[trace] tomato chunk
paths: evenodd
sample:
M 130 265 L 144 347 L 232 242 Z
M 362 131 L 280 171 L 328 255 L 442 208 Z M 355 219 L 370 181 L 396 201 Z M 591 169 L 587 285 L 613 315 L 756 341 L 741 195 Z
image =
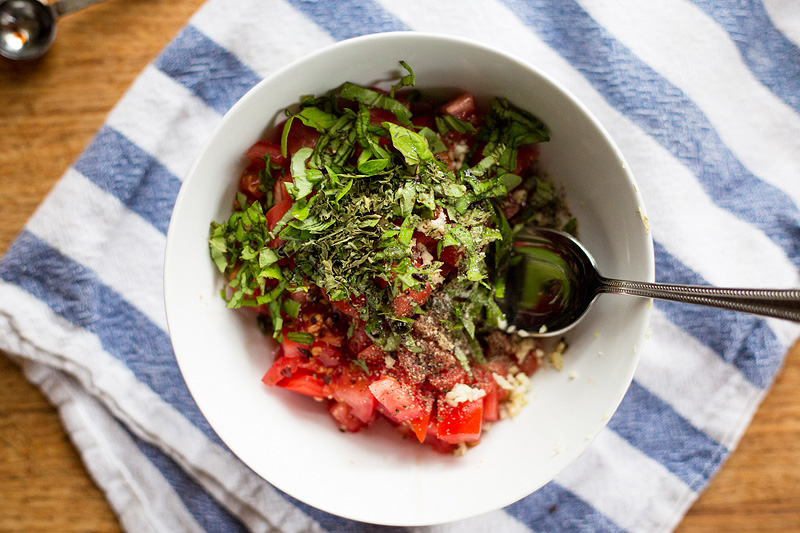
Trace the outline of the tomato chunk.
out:
M 284 338 L 278 356 L 261 380 L 268 386 L 280 386 L 288 379 L 299 373 L 309 373 L 323 375 L 331 371 L 323 362 L 322 357 L 313 357 L 308 346 Z M 325 349 L 334 353 L 334 350 L 326 345 Z
M 380 365 L 384 364 L 386 355 L 383 349 L 379 345 L 372 344 L 362 350 L 358 353 L 358 357 L 364 360 L 367 364 Z
M 462 120 L 467 120 L 475 114 L 475 105 L 473 95 L 470 93 L 464 93 L 442 106 L 441 110 L 442 114 L 448 114 Z
M 263 198 L 264 194 L 259 188 L 261 182 L 257 173 L 253 172 L 247 172 L 242 175 L 239 182 L 239 189 L 243 192 L 247 193 L 252 199 L 259 200 Z
M 444 402 L 438 402 L 438 416 L 440 420 L 437 426 L 437 437 L 444 442 L 455 444 L 477 442 L 480 438 L 483 414 L 483 398 L 477 400 L 467 401 L 459 403 L 454 407 Z
M 328 408 L 329 412 L 334 419 L 341 430 L 353 433 L 360 431 L 369 424 L 354 416 L 352 408 L 347 404 L 337 401 L 335 401 L 330 403 Z
M 427 283 L 425 288 L 420 291 L 416 291 L 410 288 L 397 296 L 392 302 L 392 310 L 395 316 L 400 317 L 408 317 L 412 315 L 416 304 L 420 306 L 426 302 L 432 291 L 431 283 Z
M 388 122 L 399 125 L 401 124 L 394 113 L 390 111 L 378 108 L 370 108 L 370 123 L 376 126 L 381 126 L 383 122 Z
M 384 407 L 393 418 L 399 422 L 415 419 L 424 416 L 425 412 L 425 406 L 417 397 L 412 388 L 399 382 L 394 378 L 390 376 L 386 376 L 369 385 L 369 389 L 375 397 L 378 402 Z
M 344 314 L 352 318 L 359 318 L 359 313 L 358 309 L 363 307 L 366 303 L 366 297 L 363 295 L 357 296 L 351 295 L 349 300 L 341 300 L 331 301 L 331 304 Z
M 282 166 L 286 162 L 286 158 L 282 156 L 280 146 L 274 143 L 259 141 L 254 144 L 245 154 L 250 161 L 252 167 L 259 170 L 265 168 L 265 163 L 264 156 L 269 155 L 271 162 Z
M 314 148 L 321 134 L 314 127 L 307 126 L 297 119 L 292 122 L 287 139 L 287 150 L 288 154 L 293 154 L 303 147 Z
M 271 231 L 285 214 L 291 209 L 293 203 L 291 199 L 289 196 L 271 208 L 265 215 L 267 220 L 269 230 Z
M 503 376 L 508 375 L 508 365 L 496 363 L 487 363 L 473 370 L 476 382 L 475 386 L 483 390 L 486 394 L 483 398 L 483 419 L 487 421 L 496 421 L 500 419 L 500 413 L 499 408 L 501 401 L 505 399 L 507 395 L 507 391 L 501 390 L 493 376 L 495 372 Z
M 344 373 L 334 382 L 334 391 L 333 395 L 336 400 L 349 406 L 349 413 L 362 422 L 366 424 L 373 420 L 375 411 L 376 400 L 369 388 L 369 383 L 368 379 L 356 376 L 349 373 Z
M 332 390 L 330 386 L 326 384 L 322 378 L 309 374 L 301 373 L 280 381 L 277 385 L 282 388 L 301 394 L 316 398 L 326 398 L 332 396 Z
M 517 154 L 516 165 L 513 172 L 518 175 L 522 176 L 538 158 L 539 154 L 538 146 L 534 144 L 528 144 L 517 147 Z
M 464 254 L 464 250 L 463 249 L 453 245 L 443 247 L 439 256 L 440 260 L 445 263 L 452 266 L 458 266 Z
M 431 397 L 425 404 L 425 411 L 422 416 L 409 420 L 410 425 L 412 430 L 417 437 L 420 443 L 424 442 L 428 433 L 433 405 L 433 400 Z

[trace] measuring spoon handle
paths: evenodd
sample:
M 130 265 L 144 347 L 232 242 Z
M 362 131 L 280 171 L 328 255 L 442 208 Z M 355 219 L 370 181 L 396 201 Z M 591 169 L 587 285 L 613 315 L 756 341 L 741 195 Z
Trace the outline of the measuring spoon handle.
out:
M 105 0 L 60 0 L 51 5 L 56 18 L 59 18 L 63 16 L 74 12 Z
M 623 294 L 725 309 L 800 322 L 800 290 L 747 289 L 710 287 L 637 282 L 603 278 L 601 281 L 600 292 Z

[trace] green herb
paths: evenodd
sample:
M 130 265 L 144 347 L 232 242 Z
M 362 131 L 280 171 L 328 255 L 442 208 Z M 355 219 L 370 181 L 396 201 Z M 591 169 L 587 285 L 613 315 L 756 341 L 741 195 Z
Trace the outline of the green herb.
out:
M 360 358 L 356 358 L 351 361 L 355 364 L 360 368 L 366 373 L 370 373 L 366 363 L 364 359 Z
M 283 301 L 282 310 L 289 316 L 296 319 L 299 315 L 299 311 L 301 306 L 300 303 L 294 300 L 288 298 Z
M 390 133 L 393 146 L 403 154 L 406 164 L 410 167 L 418 165 L 424 162 L 432 161 L 434 158 L 425 137 L 407 128 L 388 122 L 382 124 Z
M 393 86 L 389 94 L 390 98 L 395 98 L 395 92 L 400 89 L 407 86 L 413 86 L 415 83 L 415 77 L 413 71 L 409 65 L 404 61 L 400 61 L 401 66 L 407 70 L 408 74 L 402 77 L 398 83 Z
M 339 95 L 341 98 L 361 103 L 368 107 L 382 109 L 393 112 L 401 123 L 406 124 L 410 124 L 411 114 L 403 104 L 391 97 L 383 94 L 379 92 L 346 82 L 343 86 Z
M 301 344 L 308 345 L 312 344 L 316 340 L 313 334 L 306 332 L 301 332 L 293 331 L 286 334 L 286 338 L 291 341 Z
M 412 114 L 399 90 L 414 86 L 414 73 L 406 63 L 400 62 L 407 72 L 386 94 L 347 82 L 325 96 L 303 96 L 295 112 L 289 112 L 281 137 L 281 154 L 288 158 L 291 180 L 284 183 L 293 204 L 271 229 L 265 213 L 275 205 L 272 191 L 279 168 L 266 159 L 266 169 L 259 175 L 264 199 L 250 203 L 244 194 L 238 193 L 234 212 L 226 222 L 210 224 L 209 247 L 212 260 L 229 281 L 223 295 L 228 307 L 267 306 L 274 336 L 281 337 L 284 317 L 297 319 L 301 305 L 285 295 L 320 286 L 331 301 L 359 298 L 366 302 L 359 312 L 369 336 L 388 353 L 402 346 L 412 351 L 421 349 L 407 333 L 413 317 L 394 316 L 393 301 L 407 290 L 421 291 L 439 275 L 443 264 L 434 257 L 421 262 L 416 236 L 425 232 L 438 241 L 438 254 L 447 246 L 456 246 L 461 257 L 456 275 L 438 290 L 449 297 L 448 314 L 441 317 L 464 347 L 455 353 L 466 369 L 467 352 L 477 363 L 484 359 L 476 335 L 483 328 L 494 328 L 503 315 L 494 298 L 503 291 L 502 275 L 511 252 L 514 229 L 539 213 L 557 210 L 558 194 L 544 181 L 515 174 L 517 147 L 548 139 L 544 127 L 536 118 L 501 99 L 494 100 L 480 127 L 451 116 L 438 117 L 436 131 L 411 125 Z M 449 151 L 442 137 L 449 132 L 473 136 L 485 147 L 476 164 L 454 171 L 436 157 Z M 320 133 L 314 148 L 304 147 L 288 154 L 288 132 L 296 119 Z M 503 214 L 502 203 L 510 191 L 520 189 L 527 195 L 527 206 L 510 221 Z M 371 124 L 372 109 L 388 110 L 397 120 Z M 313 334 L 289 331 L 287 338 L 306 345 L 314 342 Z M 433 231 L 433 220 L 445 216 L 448 224 Z M 425 313 L 429 304 L 414 307 L 414 313 Z M 366 371 L 363 359 L 355 362 Z

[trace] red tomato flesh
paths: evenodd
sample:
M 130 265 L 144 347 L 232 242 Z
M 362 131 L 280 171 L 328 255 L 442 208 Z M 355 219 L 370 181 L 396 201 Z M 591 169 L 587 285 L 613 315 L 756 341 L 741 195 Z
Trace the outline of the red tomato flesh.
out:
M 253 168 L 259 170 L 265 168 L 265 163 L 264 156 L 269 155 L 272 163 L 279 165 L 283 165 L 286 161 L 286 158 L 282 156 L 280 146 L 276 144 L 264 141 L 259 141 L 252 146 L 245 154 L 250 161 Z
M 269 230 L 271 231 L 285 214 L 291 209 L 293 203 L 291 199 L 289 196 L 271 208 L 265 215 L 267 220 Z
M 302 123 L 299 119 L 295 119 L 292 123 L 287 139 L 287 150 L 289 157 L 303 147 L 314 148 L 321 134 L 315 129 Z M 280 127 L 282 132 L 283 126 Z
M 338 401 L 334 401 L 329 404 L 328 411 L 334 419 L 341 430 L 354 433 L 359 431 L 368 425 L 368 424 L 353 415 L 353 409 L 348 405 Z
M 356 377 L 346 373 L 340 376 L 334 383 L 334 390 L 333 395 L 336 400 L 349 406 L 350 408 L 350 414 L 365 424 L 373 421 L 375 409 L 376 400 L 369 388 L 369 379 Z
M 420 306 L 426 302 L 432 291 L 432 287 L 429 282 L 425 288 L 420 291 L 416 291 L 410 288 L 400 294 L 391 303 L 393 314 L 398 317 L 408 317 L 412 315 L 416 304 Z
M 445 263 L 452 266 L 458 266 L 459 263 L 464 254 L 464 250 L 460 248 L 453 245 L 451 245 L 443 248 L 439 256 L 440 260 Z
M 369 385 L 369 389 L 377 400 L 388 412 L 393 418 L 399 422 L 420 418 L 425 415 L 425 406 L 417 397 L 412 387 L 401 383 L 391 376 L 385 376 Z
M 277 385 L 282 388 L 301 394 L 320 399 L 330 397 L 332 393 L 331 387 L 325 383 L 323 379 L 309 374 L 298 374 L 280 381 Z
M 438 402 L 438 416 L 440 420 L 437 426 L 437 436 L 440 440 L 452 444 L 468 443 L 477 442 L 480 438 L 483 414 L 483 399 L 462 402 L 453 407 L 444 402 Z
M 242 175 L 239 182 L 239 189 L 247 194 L 251 199 L 258 200 L 263 198 L 264 194 L 258 187 L 260 186 L 261 182 L 257 173 L 251 172 L 247 172 Z
M 441 110 L 442 114 L 448 114 L 462 120 L 467 120 L 475 114 L 475 105 L 473 95 L 470 93 L 464 93 L 442 106 Z

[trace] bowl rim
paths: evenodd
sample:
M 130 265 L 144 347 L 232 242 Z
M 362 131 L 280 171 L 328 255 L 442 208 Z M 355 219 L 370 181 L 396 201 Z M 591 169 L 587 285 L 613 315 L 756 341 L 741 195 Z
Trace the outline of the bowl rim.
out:
M 167 233 L 163 269 L 164 302 L 168 329 L 176 361 L 192 398 L 202 414 L 206 416 L 184 371 L 175 341 L 172 334 L 175 317 L 171 312 L 169 280 L 173 275 L 173 261 L 175 243 L 176 221 L 184 207 L 184 200 L 205 154 L 218 135 L 249 101 L 259 97 L 260 88 L 273 82 L 307 62 L 326 55 L 343 53 L 351 47 L 360 47 L 376 41 L 391 40 L 428 40 L 433 43 L 442 42 L 476 48 L 494 55 L 500 56 L 539 77 L 568 99 L 592 125 L 612 150 L 622 165 L 626 181 L 634 187 L 633 193 L 644 217 L 644 202 L 633 174 L 619 147 L 599 120 L 586 105 L 559 81 L 539 67 L 520 57 L 488 44 L 463 37 L 431 32 L 403 31 L 393 31 L 360 36 L 336 42 L 295 59 L 274 71 L 248 90 L 220 119 L 201 146 L 186 173 L 186 177 L 176 198 Z M 434 521 L 427 520 L 419 521 L 410 516 L 404 522 L 365 520 L 363 516 L 344 514 L 316 502 L 311 505 L 319 509 L 345 518 L 377 524 L 412 527 L 437 524 L 467 518 L 491 510 L 481 509 L 460 516 Z M 644 281 L 653 281 L 655 277 L 654 245 L 651 230 L 646 229 L 643 259 Z M 636 350 L 626 378 L 625 392 L 629 388 L 641 356 L 641 350 Z M 643 313 L 643 320 L 637 338 L 645 339 L 650 320 L 650 306 Z M 288 493 L 293 497 L 297 496 L 256 471 L 258 476 L 277 488 Z M 226 438 L 208 421 L 212 429 L 227 446 Z M 585 447 L 567 461 L 567 466 L 583 453 Z M 616 411 L 622 400 L 622 394 L 613 407 L 612 413 Z M 231 450 L 238 460 L 249 467 L 248 463 Z

